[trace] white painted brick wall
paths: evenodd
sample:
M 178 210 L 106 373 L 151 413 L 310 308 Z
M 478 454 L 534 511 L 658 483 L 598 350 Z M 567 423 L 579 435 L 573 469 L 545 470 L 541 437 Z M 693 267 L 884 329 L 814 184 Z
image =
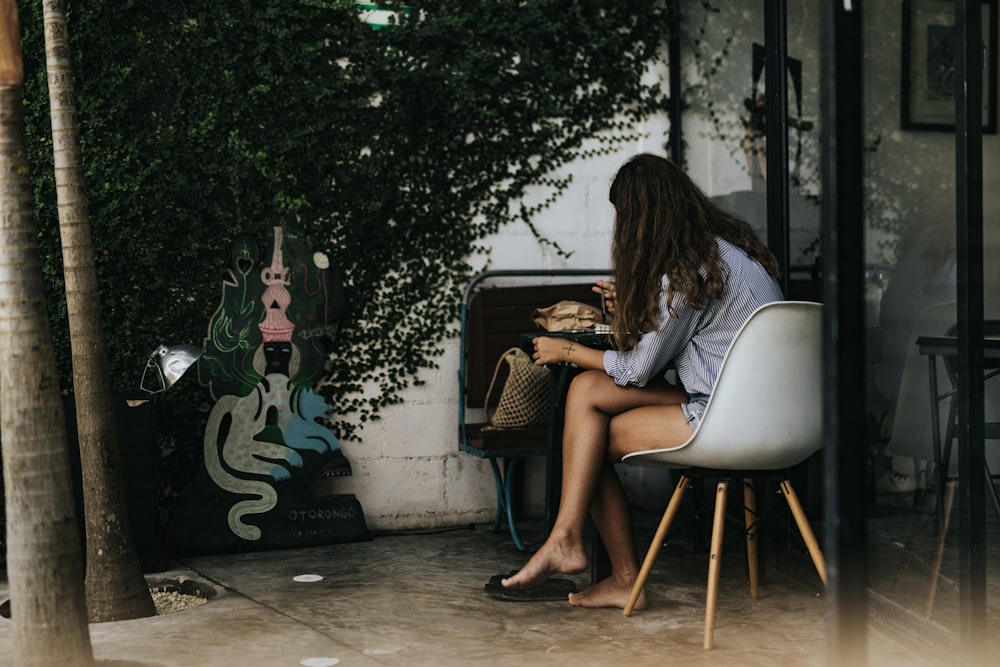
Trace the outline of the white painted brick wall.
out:
M 354 476 L 329 482 L 338 493 L 354 493 L 362 504 L 369 527 L 374 531 L 402 530 L 471 523 L 492 523 L 495 509 L 495 486 L 488 461 L 459 451 L 457 440 L 459 343 L 457 339 L 446 341 L 444 355 L 438 358 L 439 369 L 421 371 L 420 377 L 426 384 L 403 391 L 404 403 L 383 408 L 379 421 L 365 424 L 360 441 L 341 443 L 353 467 Z M 553 249 L 538 242 L 524 223 L 514 223 L 483 243 L 491 249 L 489 269 L 562 268 L 607 268 L 614 211 L 608 200 L 608 188 L 617 169 L 632 154 L 646 150 L 662 153 L 667 131 L 665 119 L 652 120 L 643 129 L 650 138 L 632 144 L 617 154 L 581 161 L 565 168 L 562 173 L 572 173 L 574 178 L 567 192 L 552 206 L 539 214 L 534 222 L 539 232 L 572 254 L 568 258 L 560 257 Z M 545 479 L 544 459 L 536 458 L 523 468 L 526 509 L 530 515 L 541 516 L 544 507 Z M 542 202 L 549 193 L 540 189 L 532 195 Z M 644 471 L 629 471 L 629 479 L 641 479 Z M 478 264 L 485 267 L 485 258 L 478 258 Z

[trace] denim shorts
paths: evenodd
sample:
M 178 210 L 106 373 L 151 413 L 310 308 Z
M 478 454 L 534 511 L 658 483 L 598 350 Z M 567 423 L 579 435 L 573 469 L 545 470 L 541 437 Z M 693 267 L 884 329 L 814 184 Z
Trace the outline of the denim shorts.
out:
M 680 405 L 688 424 L 694 432 L 700 424 L 710 397 L 709 395 L 696 393 L 689 396 L 689 402 L 685 404 Z

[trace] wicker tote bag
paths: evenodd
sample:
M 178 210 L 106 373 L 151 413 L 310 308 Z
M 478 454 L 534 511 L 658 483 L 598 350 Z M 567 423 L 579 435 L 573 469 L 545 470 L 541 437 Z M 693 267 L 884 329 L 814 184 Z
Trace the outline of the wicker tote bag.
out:
M 491 380 L 486 396 L 486 411 L 489 416 L 489 405 L 500 369 L 505 362 L 510 370 L 501 392 L 496 409 L 490 418 L 490 424 L 483 430 L 518 429 L 541 425 L 547 422 L 549 406 L 549 370 L 543 366 L 536 366 L 521 347 L 512 347 L 502 354 Z

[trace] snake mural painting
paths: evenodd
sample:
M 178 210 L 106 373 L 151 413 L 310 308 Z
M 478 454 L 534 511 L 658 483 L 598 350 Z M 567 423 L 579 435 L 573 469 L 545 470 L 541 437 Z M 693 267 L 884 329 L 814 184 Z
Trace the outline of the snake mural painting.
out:
M 334 408 L 316 389 L 337 332 L 337 323 L 344 306 L 344 286 L 325 253 L 312 251 L 296 233 L 277 226 L 272 229 L 269 257 L 262 259 L 255 239 L 244 237 L 235 242 L 230 270 L 223 281 L 221 303 L 211 318 L 198 367 L 199 382 L 208 387 L 214 402 L 205 426 L 203 468 L 171 512 L 171 542 L 180 553 L 214 552 L 352 541 L 369 538 L 360 505 L 353 495 L 316 491 L 330 487 L 331 479 L 351 475 L 351 466 L 326 421 Z

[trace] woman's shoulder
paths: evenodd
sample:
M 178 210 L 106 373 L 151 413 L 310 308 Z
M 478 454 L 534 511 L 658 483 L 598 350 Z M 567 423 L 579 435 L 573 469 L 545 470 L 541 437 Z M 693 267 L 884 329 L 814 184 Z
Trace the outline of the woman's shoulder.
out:
M 778 300 L 782 298 L 779 284 L 768 272 L 764 266 L 741 248 L 719 237 L 718 241 L 721 261 L 728 267 L 729 279 L 731 283 L 749 288 L 751 292 L 760 295 L 765 295 L 770 300 Z
M 716 243 L 719 250 L 721 260 L 725 263 L 734 266 L 748 266 L 752 265 L 761 266 L 759 262 L 752 258 L 744 249 L 729 241 L 716 235 Z

